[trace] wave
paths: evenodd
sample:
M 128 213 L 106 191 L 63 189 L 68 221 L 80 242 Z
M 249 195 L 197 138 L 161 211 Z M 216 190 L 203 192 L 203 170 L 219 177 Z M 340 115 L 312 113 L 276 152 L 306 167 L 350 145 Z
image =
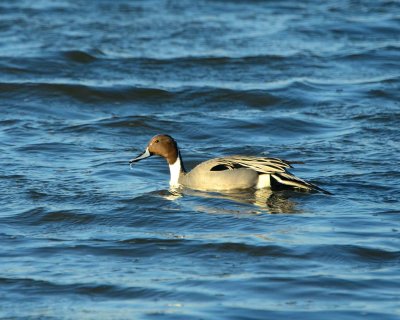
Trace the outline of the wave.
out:
M 161 56 L 127 55 L 123 55 L 113 52 L 104 52 L 98 48 L 94 48 L 89 50 L 67 50 L 47 52 L 46 54 L 22 56 L 14 57 L 16 56 L 1 55 L 3 68 L 10 67 L 15 67 L 17 71 L 29 72 L 29 66 L 41 65 L 45 61 L 55 63 L 72 63 L 87 64 L 95 62 L 105 62 L 112 65 L 115 63 L 139 66 L 147 66 L 152 67 L 178 69 L 197 66 L 202 68 L 213 67 L 264 67 L 270 65 L 281 64 L 286 66 L 294 64 L 315 63 L 315 66 L 322 67 L 321 63 L 325 64 L 332 61 L 351 60 L 366 60 L 370 61 L 376 58 L 391 60 L 396 60 L 399 46 L 396 42 L 389 41 L 385 43 L 380 42 L 376 44 L 373 43 L 363 46 L 346 49 L 341 48 L 333 51 L 325 52 L 318 50 L 288 50 L 283 52 L 271 54 L 262 53 L 260 54 L 228 54 L 215 55 L 211 54 L 195 55 L 190 54 Z M 69 65 L 70 68 L 74 66 Z
M 15 225 L 46 226 L 44 225 L 51 224 L 76 225 L 89 224 L 95 220 L 95 216 L 91 214 L 79 213 L 78 210 L 50 210 L 43 207 L 37 207 L 9 217 L 5 219 L 9 223 Z M 40 192 L 39 196 L 42 197 L 45 195 Z
M 77 50 L 73 50 L 69 51 L 64 51 L 60 54 L 68 60 L 73 62 L 84 63 L 90 63 L 95 61 L 99 59 L 98 58 L 95 53 L 91 53 L 84 51 Z M 96 50 L 97 55 L 102 54 L 101 50 Z
M 17 83 L 4 83 L 0 83 L 0 93 L 7 94 L 14 94 L 20 92 L 24 92 L 25 95 L 35 94 L 36 95 L 49 95 L 53 97 L 61 94 L 85 102 L 125 100 L 158 99 L 165 99 L 171 97 L 171 93 L 166 90 L 150 88 L 142 88 L 122 86 L 112 87 L 99 87 L 77 84 L 55 83 L 35 83 L 31 82 Z
M 280 100 L 277 96 L 271 94 L 264 90 L 239 90 L 215 87 L 179 87 L 175 89 L 164 89 L 148 87 L 116 86 L 107 87 L 91 86 L 80 84 L 52 83 L 34 83 L 30 82 L 24 83 L 3 83 L 0 83 L 0 93 L 7 95 L 14 95 L 19 93 L 24 96 L 41 95 L 55 97 L 61 95 L 84 102 L 111 102 L 146 101 L 156 104 L 161 101 L 166 102 L 173 100 L 182 100 L 187 101 L 194 100 L 206 102 L 211 101 L 217 102 L 232 101 L 239 102 L 251 106 L 261 106 L 277 104 Z
M 51 281 L 28 278 L 7 278 L 1 277 L 0 282 L 3 290 L 6 288 L 11 291 L 23 292 L 26 294 L 55 295 L 81 295 L 99 298 L 116 299 L 139 299 L 150 298 L 159 299 L 163 298 L 188 299 L 188 294 L 190 294 L 190 299 L 196 298 L 202 300 L 211 298 L 206 293 L 192 292 L 173 290 L 165 290 L 157 288 L 134 286 L 120 286 L 108 284 L 88 283 L 73 283 L 71 284 L 59 283 Z

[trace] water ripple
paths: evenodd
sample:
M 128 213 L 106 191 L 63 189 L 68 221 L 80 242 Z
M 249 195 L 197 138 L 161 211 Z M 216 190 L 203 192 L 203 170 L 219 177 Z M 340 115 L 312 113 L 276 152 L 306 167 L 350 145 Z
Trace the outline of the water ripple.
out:
M 397 167 L 400 151 L 398 140 L 399 116 L 399 2 L 366 0 L 333 2 L 257 1 L 110 1 L 19 1 L 0 2 L 0 263 L 0 319 L 102 318 L 225 319 L 398 319 L 399 307 L 399 174 Z M 127 161 L 143 150 L 152 135 L 165 132 L 175 136 L 188 169 L 207 159 L 235 154 L 271 156 L 303 163 L 294 167 L 293 173 L 335 193 L 331 195 L 255 190 L 227 193 L 168 190 L 169 170 L 164 160 L 153 156 L 130 169 Z

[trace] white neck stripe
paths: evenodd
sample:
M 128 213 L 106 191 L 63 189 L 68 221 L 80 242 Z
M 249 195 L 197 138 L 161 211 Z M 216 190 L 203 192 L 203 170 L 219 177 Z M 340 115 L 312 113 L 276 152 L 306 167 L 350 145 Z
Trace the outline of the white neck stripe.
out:
M 170 173 L 170 186 L 173 187 L 178 187 L 179 185 L 179 177 L 182 170 L 181 166 L 181 162 L 179 156 L 178 156 L 175 162 L 175 163 L 169 165 Z

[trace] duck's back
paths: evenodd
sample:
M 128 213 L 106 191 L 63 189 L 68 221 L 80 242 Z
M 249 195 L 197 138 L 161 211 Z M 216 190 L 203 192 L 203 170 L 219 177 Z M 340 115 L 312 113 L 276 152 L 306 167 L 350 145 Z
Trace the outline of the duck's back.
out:
M 257 184 L 259 175 L 255 170 L 247 168 L 242 168 L 228 169 L 224 167 L 219 167 L 218 162 L 214 159 L 212 159 L 201 163 L 188 173 L 182 175 L 179 181 L 181 184 L 190 188 L 204 190 L 220 190 L 241 189 L 245 189 L 255 187 Z

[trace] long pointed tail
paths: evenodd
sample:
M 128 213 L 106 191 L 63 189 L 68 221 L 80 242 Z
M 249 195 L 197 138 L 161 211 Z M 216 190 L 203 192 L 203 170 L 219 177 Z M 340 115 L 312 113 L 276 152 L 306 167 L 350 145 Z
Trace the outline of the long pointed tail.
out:
M 275 173 L 271 174 L 272 181 L 272 187 L 276 187 L 279 189 L 291 188 L 300 189 L 308 191 L 318 191 L 326 194 L 330 194 L 331 196 L 331 193 L 309 182 L 303 180 L 293 175 L 288 172 L 278 172 L 280 173 Z

